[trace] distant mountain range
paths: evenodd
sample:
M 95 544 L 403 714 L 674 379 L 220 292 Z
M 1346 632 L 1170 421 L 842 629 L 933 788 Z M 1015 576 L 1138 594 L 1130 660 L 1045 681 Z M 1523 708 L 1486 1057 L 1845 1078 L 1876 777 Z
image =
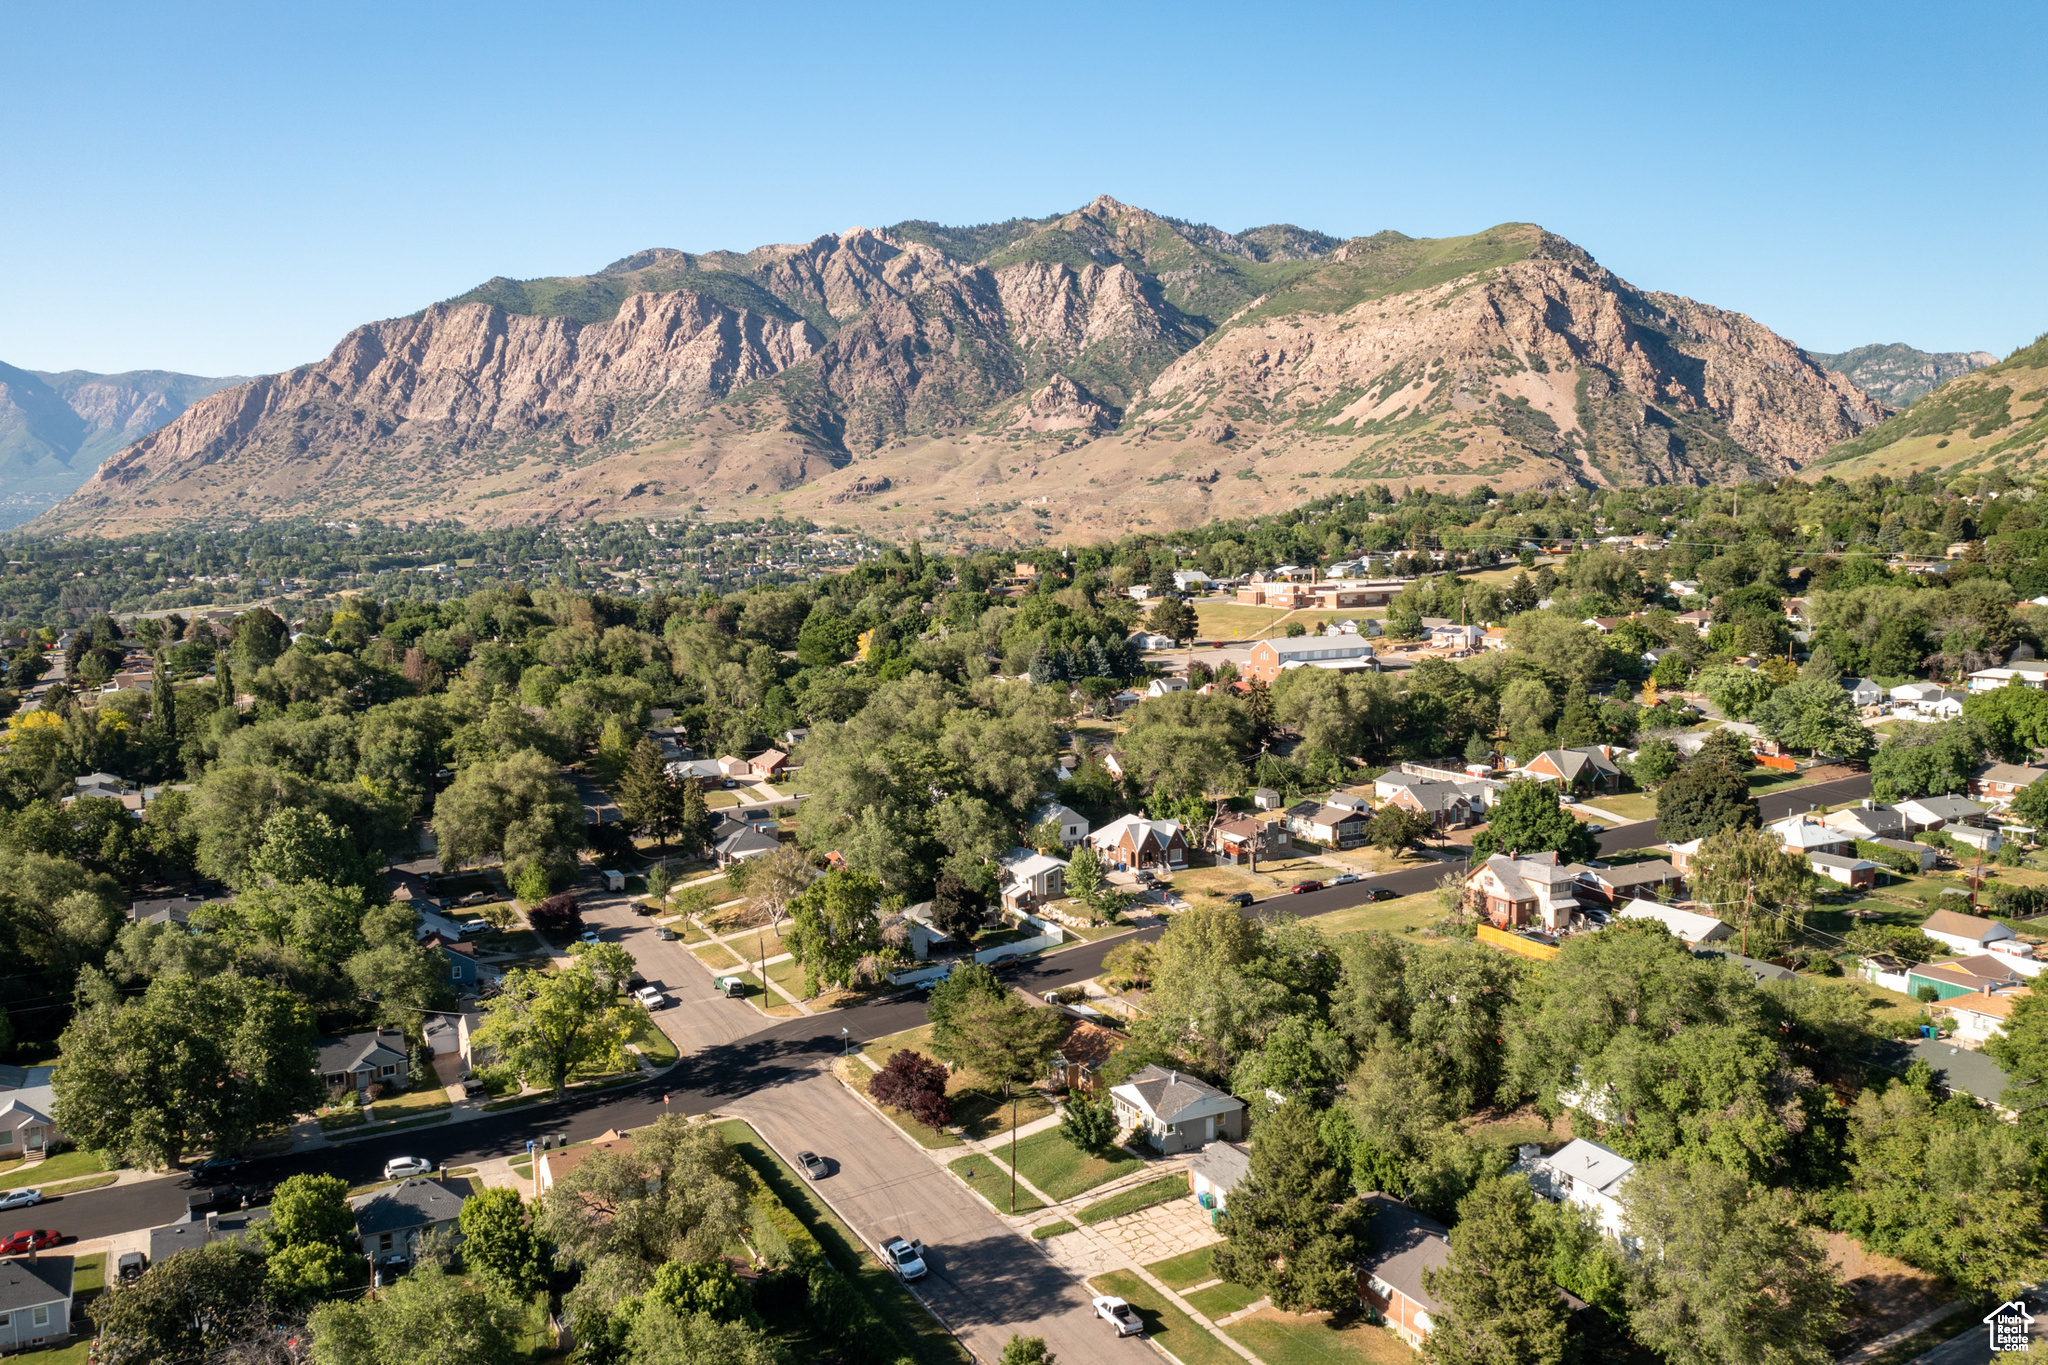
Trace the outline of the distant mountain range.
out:
M 1842 444 L 1817 463 L 1817 467 L 1846 478 L 1874 472 L 1896 475 L 1913 469 L 1943 469 L 1948 476 L 2003 467 L 2010 473 L 2040 470 L 2048 453 L 2048 335 L 2003 359 L 1956 377 L 1874 428 Z
M 109 532 L 205 519 L 338 514 L 487 521 L 784 511 L 949 539 L 1171 526 L 1287 505 L 1370 478 L 1431 487 L 1730 482 L 1792 473 L 1887 418 L 1891 410 L 1853 380 L 1744 315 L 1627 284 L 1574 244 L 1527 223 L 1437 240 L 1389 232 L 1346 240 L 1284 224 L 1229 234 L 1102 198 L 1068 214 L 962 228 L 912 221 L 742 252 L 641 251 L 589 276 L 490 281 L 451 301 L 352 331 L 324 361 L 215 394 L 108 460 L 45 524 Z
M 25 521 L 61 501 L 89 477 L 103 459 L 181 415 L 197 399 L 246 381 L 240 377 L 210 378 L 160 371 L 139 371 L 108 375 L 82 371 L 46 372 L 24 370 L 0 362 L 0 530 Z
M 1863 346 L 1844 353 L 1833 354 L 1809 352 L 1810 357 L 1825 368 L 1846 377 L 1873 398 L 1890 408 L 1902 409 L 1953 378 L 1994 364 L 1999 357 L 1987 352 L 1928 353 L 1900 343 Z

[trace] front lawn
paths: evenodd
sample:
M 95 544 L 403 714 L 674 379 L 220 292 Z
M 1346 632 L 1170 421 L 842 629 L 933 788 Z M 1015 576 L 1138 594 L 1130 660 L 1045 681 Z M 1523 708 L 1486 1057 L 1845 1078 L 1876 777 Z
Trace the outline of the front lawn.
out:
M 1432 891 L 1413 894 L 1388 901 L 1367 903 L 1308 918 L 1302 921 L 1332 939 L 1351 933 L 1372 930 L 1412 937 L 1444 916 L 1445 912 L 1436 892 Z
M 917 1121 L 908 1112 L 876 1101 L 869 1095 L 870 1099 L 884 1115 L 927 1150 L 936 1150 L 961 1145 L 961 1139 L 950 1131 L 932 1128 Z M 859 1057 L 855 1055 L 838 1064 L 842 1078 L 865 1095 L 873 1075 Z
M 1269 1365 L 1415 1365 L 1417 1354 L 1390 1330 L 1351 1316 L 1341 1326 L 1331 1320 L 1290 1314 L 1267 1308 L 1222 1330 Z
M 411 1117 L 436 1110 L 450 1108 L 446 1087 L 436 1084 L 400 1094 L 389 1094 L 373 1102 L 372 1111 L 376 1119 L 387 1119 Z
M 1184 1293 L 1183 1298 L 1212 1322 L 1249 1307 L 1262 1296 L 1256 1292 L 1232 1283 L 1225 1282 L 1202 1290 Z
M 101 1173 L 108 1169 L 102 1161 L 92 1153 L 74 1150 L 54 1155 L 31 1167 L 19 1159 L 0 1167 L 0 1190 L 8 1190 L 30 1186 L 41 1186 L 69 1179 Z
M 1124 1298 L 1138 1313 L 1146 1326 L 1146 1336 L 1183 1365 L 1242 1365 L 1242 1358 L 1172 1304 L 1162 1294 L 1133 1272 L 1115 1271 L 1095 1277 L 1088 1282 L 1093 1293 Z
M 1013 1182 L 1007 1169 L 985 1155 L 975 1154 L 954 1159 L 948 1168 L 1000 1212 L 1022 1214 L 1042 1209 L 1046 1206 L 1022 1184 Z
M 964 1069 L 954 1072 L 946 1086 L 955 1124 L 980 1141 L 1011 1130 L 1011 1107 L 996 1090 L 986 1088 L 979 1075 Z M 927 1025 L 869 1042 L 861 1050 L 880 1067 L 898 1050 L 908 1049 L 932 1056 L 929 1047 L 931 1028 Z M 1051 1104 L 1034 1088 L 1018 1095 L 1015 1124 L 1022 1127 L 1053 1112 Z M 905 1116 L 898 1123 L 917 1137 L 914 1123 Z M 920 1137 L 921 1144 L 928 1147 L 953 1144 L 932 1142 Z M 856 1081 L 865 1092 L 866 1082 L 864 1076 Z
M 658 1023 L 645 1010 L 636 1010 L 633 1019 L 633 1029 L 628 1041 L 639 1046 L 642 1054 L 650 1064 L 658 1069 L 669 1066 L 679 1059 L 679 1051 L 673 1040 L 660 1028 Z
M 1648 791 L 1611 796 L 1595 796 L 1584 799 L 1583 804 L 1609 812 L 1629 822 L 1648 820 L 1656 818 L 1656 796 Z
M 716 972 L 724 972 L 728 969 L 743 965 L 737 955 L 718 943 L 707 943 L 701 946 L 691 949 L 693 955 L 706 967 Z
M 1059 1203 L 1142 1168 L 1144 1162 L 1115 1147 L 1102 1154 L 1087 1152 L 1076 1146 L 1059 1128 L 1052 1128 L 1021 1140 L 1016 1147 L 1017 1168 L 1022 1176 Z M 1007 1161 L 1010 1152 L 1006 1149 L 1001 1153 Z
M 1148 1265 L 1146 1269 L 1155 1277 L 1177 1292 L 1184 1291 L 1215 1278 L 1213 1260 L 1219 1244 L 1212 1243 L 1187 1253 Z
M 1086 1206 L 1074 1216 L 1083 1224 L 1093 1224 L 1125 1216 L 1189 1194 L 1191 1188 L 1185 1174 L 1172 1174 L 1156 1178 Z

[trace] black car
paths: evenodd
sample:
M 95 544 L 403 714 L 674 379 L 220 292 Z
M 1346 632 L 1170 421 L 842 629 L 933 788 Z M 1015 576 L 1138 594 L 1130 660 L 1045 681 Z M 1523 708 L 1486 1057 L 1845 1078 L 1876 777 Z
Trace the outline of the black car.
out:
M 1227 904 L 1239 907 L 1248 907 L 1254 904 L 1255 898 L 1249 892 L 1238 892 L 1227 895 L 1224 899 Z
M 130 1282 L 140 1278 L 146 1267 L 147 1261 L 143 1253 L 134 1251 L 121 1254 L 117 1262 L 117 1273 L 120 1280 Z
M 476 1098 L 485 1094 L 486 1087 L 483 1081 L 474 1077 L 463 1079 L 462 1088 L 466 1098 Z
M 1382 887 L 1370 888 L 1368 895 L 1368 900 L 1373 902 L 1393 900 L 1398 898 L 1398 893 L 1390 889 Z
M 191 1174 L 195 1183 L 210 1184 L 226 1180 L 245 1163 L 241 1159 L 229 1156 L 213 1156 L 192 1169 Z

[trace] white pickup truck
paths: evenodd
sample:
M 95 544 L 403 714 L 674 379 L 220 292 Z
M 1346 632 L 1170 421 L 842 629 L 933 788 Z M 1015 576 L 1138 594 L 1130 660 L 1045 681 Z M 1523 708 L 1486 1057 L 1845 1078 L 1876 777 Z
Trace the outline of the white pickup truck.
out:
M 918 1279 L 927 1273 L 923 1244 L 916 1240 L 909 1240 L 899 1237 L 890 1237 L 879 1244 L 878 1251 L 884 1262 L 897 1276 L 906 1281 Z

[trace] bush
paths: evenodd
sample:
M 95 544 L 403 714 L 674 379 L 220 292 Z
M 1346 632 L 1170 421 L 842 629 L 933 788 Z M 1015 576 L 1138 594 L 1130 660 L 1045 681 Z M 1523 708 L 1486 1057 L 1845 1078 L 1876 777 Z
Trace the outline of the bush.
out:
M 1916 856 L 1867 841 L 1858 840 L 1853 844 L 1856 856 L 1878 864 L 1903 875 L 1917 875 L 1920 870 L 1919 860 Z
M 582 921 L 577 900 L 573 894 L 564 893 L 544 899 L 530 911 L 528 917 L 531 927 L 538 933 L 552 935 L 580 932 Z
M 1288 622 L 1284 629 L 1284 633 L 1287 638 L 1298 638 L 1306 635 L 1306 627 L 1300 622 Z
M 1117 1133 L 1118 1122 L 1112 1108 L 1106 1101 L 1094 1099 L 1083 1093 L 1076 1092 L 1070 1095 L 1062 1114 L 1060 1130 L 1074 1145 L 1084 1151 L 1093 1152 L 1108 1146 Z
M 511 872 L 509 880 L 514 896 L 524 903 L 533 904 L 546 900 L 552 888 L 552 879 L 546 867 L 538 861 L 531 861 Z
M 1999 884 L 1991 888 L 1992 906 L 1998 916 L 2016 919 L 2025 919 L 2048 913 L 2048 887 Z
M 913 1050 L 903 1049 L 892 1055 L 882 1069 L 869 1081 L 869 1094 L 877 1102 L 907 1111 L 919 1122 L 934 1129 L 942 1128 L 951 1122 L 950 1107 L 946 1096 L 947 1070 L 942 1064 Z

